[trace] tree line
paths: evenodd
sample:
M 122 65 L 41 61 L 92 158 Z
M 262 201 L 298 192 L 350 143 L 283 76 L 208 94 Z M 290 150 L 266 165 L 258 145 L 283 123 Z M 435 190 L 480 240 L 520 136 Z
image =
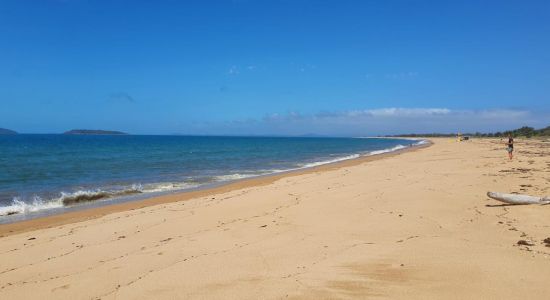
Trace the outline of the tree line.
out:
M 550 136 L 550 126 L 543 128 L 539 129 L 535 129 L 532 127 L 524 126 L 513 130 L 501 131 L 503 132 L 485 133 L 476 132 L 474 133 L 463 133 L 462 135 L 466 136 L 481 137 L 507 137 L 509 134 L 515 137 L 519 136 L 526 137 L 545 137 Z M 456 137 L 458 133 L 425 133 L 423 134 L 406 134 L 394 135 L 394 137 L 451 137 Z

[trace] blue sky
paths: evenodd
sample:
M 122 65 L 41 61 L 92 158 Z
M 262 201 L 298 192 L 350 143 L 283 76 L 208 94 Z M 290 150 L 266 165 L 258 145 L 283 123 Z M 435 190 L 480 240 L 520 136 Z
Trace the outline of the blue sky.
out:
M 367 135 L 409 132 L 502 130 L 524 125 L 539 127 L 550 125 L 550 1 L 347 1 L 265 0 L 197 1 L 1 0 L 0 8 L 0 126 L 28 133 L 59 132 L 74 128 L 113 129 L 140 134 L 267 134 L 298 135 L 312 133 L 330 135 Z

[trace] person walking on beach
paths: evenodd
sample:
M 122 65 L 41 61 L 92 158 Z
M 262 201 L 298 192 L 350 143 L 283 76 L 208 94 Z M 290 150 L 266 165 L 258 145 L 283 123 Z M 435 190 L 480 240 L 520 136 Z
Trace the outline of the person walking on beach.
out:
M 514 159 L 513 158 L 514 145 L 514 141 L 512 136 L 510 133 L 508 136 L 508 141 L 509 142 L 505 143 L 508 147 L 507 148 L 508 155 L 510 160 Z

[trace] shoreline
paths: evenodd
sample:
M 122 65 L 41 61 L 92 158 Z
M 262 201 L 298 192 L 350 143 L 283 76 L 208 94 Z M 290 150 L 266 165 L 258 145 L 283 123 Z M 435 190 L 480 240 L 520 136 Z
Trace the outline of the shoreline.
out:
M 246 180 L 216 189 L 150 199 L 139 207 L 63 225 L 6 236 L 0 239 L 0 299 L 49 298 L 66 299 L 274 299 L 485 299 L 546 299 L 550 289 L 546 281 L 550 276 L 550 240 L 547 223 L 550 216 L 550 206 L 532 205 L 505 205 L 486 196 L 487 191 L 541 195 L 550 194 L 550 141 L 519 139 L 515 159 L 510 161 L 502 144 L 495 140 L 479 139 L 459 143 L 452 139 L 434 138 L 431 145 L 416 151 L 404 151 L 342 162 L 271 177 Z M 71 221 L 65 214 L 62 221 Z M 99 216 L 102 211 L 92 210 Z
M 282 178 L 332 170 L 361 164 L 372 161 L 377 160 L 428 147 L 434 144 L 428 139 L 419 138 L 409 140 L 426 141 L 425 143 L 412 145 L 412 146 L 387 152 L 369 155 L 308 167 L 285 171 L 272 174 L 266 174 L 232 181 L 213 184 L 182 191 L 178 191 L 161 195 L 155 195 L 137 200 L 132 200 L 120 203 L 113 203 L 89 207 L 76 208 L 74 211 L 70 211 L 7 223 L 0 224 L 0 238 L 16 234 L 74 223 L 99 218 L 114 213 L 138 209 L 151 206 L 189 200 L 195 198 L 203 197 L 251 187 L 268 185 Z M 90 201 L 90 205 L 95 204 Z

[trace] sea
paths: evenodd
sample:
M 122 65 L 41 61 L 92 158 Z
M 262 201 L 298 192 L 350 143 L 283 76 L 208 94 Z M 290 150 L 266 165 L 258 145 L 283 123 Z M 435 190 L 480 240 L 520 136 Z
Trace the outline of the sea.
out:
M 95 206 L 132 201 L 159 195 L 214 186 L 246 178 L 296 170 L 359 157 L 395 151 L 425 141 L 388 138 L 329 138 L 307 137 L 235 137 L 187 136 L 107 135 L 90 135 L 21 134 L 17 135 L 0 135 L 0 223 L 8 223 Z

